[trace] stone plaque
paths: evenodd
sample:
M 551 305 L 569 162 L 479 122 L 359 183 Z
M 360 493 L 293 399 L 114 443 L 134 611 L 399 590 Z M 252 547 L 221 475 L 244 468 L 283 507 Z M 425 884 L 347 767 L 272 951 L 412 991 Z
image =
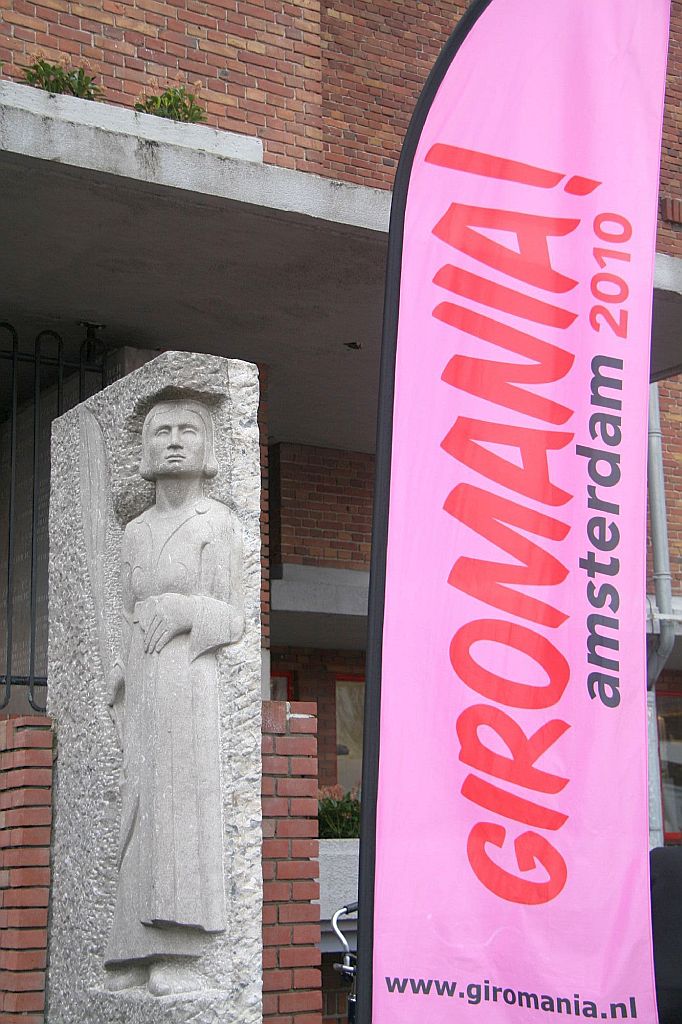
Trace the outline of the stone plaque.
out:
M 48 709 L 55 722 L 57 749 L 47 1019 L 64 1024 L 151 1024 L 171 1022 L 255 1024 L 261 1020 L 260 633 L 260 484 L 257 368 L 243 362 L 193 354 L 165 353 L 54 422 L 52 447 Z

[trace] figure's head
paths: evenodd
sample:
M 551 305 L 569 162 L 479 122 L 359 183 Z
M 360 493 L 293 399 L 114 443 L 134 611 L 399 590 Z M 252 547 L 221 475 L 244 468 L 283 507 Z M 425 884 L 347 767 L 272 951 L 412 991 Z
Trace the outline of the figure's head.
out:
M 142 456 L 139 472 L 144 479 L 155 481 L 160 477 L 214 477 L 217 472 L 217 464 L 214 451 L 213 422 L 210 410 L 199 401 L 179 399 L 168 401 L 162 401 L 151 408 L 144 421 L 142 431 Z

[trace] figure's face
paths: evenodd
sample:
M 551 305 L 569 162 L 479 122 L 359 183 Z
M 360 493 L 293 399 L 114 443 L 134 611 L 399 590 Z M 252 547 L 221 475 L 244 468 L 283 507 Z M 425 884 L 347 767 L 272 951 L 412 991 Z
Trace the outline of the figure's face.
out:
M 172 476 L 201 476 L 203 472 L 206 439 L 204 424 L 198 414 L 178 407 L 165 409 L 152 417 L 146 440 L 147 460 L 153 478 Z

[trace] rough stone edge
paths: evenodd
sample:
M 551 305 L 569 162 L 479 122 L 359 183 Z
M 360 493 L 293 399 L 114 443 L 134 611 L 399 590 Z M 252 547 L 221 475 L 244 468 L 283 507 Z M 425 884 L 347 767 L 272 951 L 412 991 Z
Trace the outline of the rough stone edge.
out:
M 226 851 L 229 857 L 241 857 L 241 876 L 249 879 L 251 915 L 243 915 L 242 925 L 247 926 L 237 942 L 227 933 L 223 949 L 229 948 L 231 965 L 247 959 L 249 971 L 242 969 L 243 984 L 240 989 L 248 998 L 235 1008 L 231 990 L 207 988 L 197 997 L 178 996 L 151 1000 L 133 992 L 123 1005 L 119 998 L 91 986 L 82 989 L 79 996 L 66 1006 L 62 995 L 56 1000 L 61 1011 L 60 1024 L 68 1024 L 72 1021 L 90 1021 L 90 1017 L 83 1017 L 78 1008 L 91 1009 L 92 998 L 96 995 L 102 1024 L 106 1021 L 115 1024 L 147 1024 L 151 1021 L 150 1006 L 154 1007 L 153 1021 L 157 1024 L 176 1024 L 181 1021 L 190 1021 L 202 1024 L 256 1024 L 261 1015 L 261 924 L 262 894 L 260 816 L 260 744 L 261 734 L 260 711 L 260 686 L 253 689 L 257 697 L 257 720 L 250 714 L 249 731 L 253 732 L 254 744 L 253 764 L 257 766 L 258 784 L 249 791 L 249 812 L 252 826 L 258 825 L 258 842 L 249 844 L 248 848 L 230 843 Z M 223 365 L 228 381 L 245 370 L 251 373 L 252 394 L 251 401 L 253 408 L 248 410 L 250 418 L 256 425 L 257 419 L 258 378 L 256 367 L 242 361 L 189 353 L 167 352 L 153 361 L 157 364 L 179 361 L 189 363 L 194 360 Z M 249 509 L 255 524 L 252 531 L 254 539 L 260 541 L 258 527 L 260 474 L 252 473 L 254 494 L 244 501 L 244 510 Z M 55 854 L 62 841 L 61 833 L 65 824 L 59 814 L 59 759 L 55 779 L 55 819 L 53 835 L 53 850 Z M 84 637 L 84 649 L 89 649 L 86 656 L 79 650 L 80 666 L 89 669 L 88 657 L 92 660 L 94 641 L 92 623 L 86 622 L 81 631 Z M 236 777 L 234 759 L 230 759 L 228 764 L 223 763 L 224 795 L 226 782 L 235 784 L 230 791 L 234 794 L 245 781 L 243 776 Z M 240 426 L 235 437 L 235 424 L 239 423 L 239 416 L 235 407 L 228 423 L 226 441 L 235 441 L 246 436 Z M 223 725 L 228 720 L 228 727 L 234 717 L 240 718 L 244 726 L 244 705 L 223 707 Z M 245 662 L 238 662 L 236 666 L 260 678 L 260 661 L 253 657 Z M 54 883 L 53 894 L 53 925 L 54 921 L 54 895 L 61 885 L 59 855 L 53 858 Z M 75 426 L 74 409 L 57 422 L 56 430 L 58 434 L 67 422 L 73 432 Z M 252 459 L 258 467 L 258 432 L 257 424 L 253 429 Z M 106 395 L 101 392 L 85 403 L 92 408 L 96 408 Z M 259 589 L 253 586 L 253 610 L 260 612 Z M 135 373 L 151 377 L 155 368 L 149 363 Z M 161 380 L 148 394 L 174 384 L 166 378 Z M 124 386 L 122 381 L 117 381 L 106 390 L 109 394 Z M 57 931 L 64 929 L 64 916 L 68 919 L 70 912 L 67 908 L 66 915 L 60 910 L 61 922 Z M 68 960 L 74 951 L 61 951 L 59 960 Z M 250 940 L 253 949 L 250 962 L 246 951 Z M 62 709 L 66 714 L 68 731 L 69 707 L 66 703 Z M 228 480 L 234 471 L 234 463 L 229 463 Z M 87 685 L 88 676 L 86 671 L 79 680 Z M 260 566 L 260 557 L 256 551 L 255 563 Z M 253 632 L 250 636 L 250 645 L 255 646 Z M 48 995 L 51 978 L 48 964 Z M 83 552 L 79 551 L 77 558 L 83 561 Z M 95 738 L 88 735 L 87 739 L 92 745 Z M 72 510 L 78 502 L 71 501 Z M 97 850 L 91 850 L 91 855 L 96 855 Z M 86 776 L 84 788 L 88 789 Z M 53 700 L 52 713 L 56 709 Z M 52 949 L 52 933 L 49 944 Z M 67 457 L 71 457 L 72 446 Z M 71 461 L 77 466 L 77 459 Z M 51 561 L 55 554 L 51 551 Z M 226 766 L 230 774 L 225 774 Z M 254 972 L 257 958 L 258 966 Z

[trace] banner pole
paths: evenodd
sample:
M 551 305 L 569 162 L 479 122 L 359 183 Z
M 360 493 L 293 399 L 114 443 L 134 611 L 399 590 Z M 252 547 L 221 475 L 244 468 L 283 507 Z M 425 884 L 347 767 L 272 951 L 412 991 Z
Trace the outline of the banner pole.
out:
M 494 0 L 474 0 L 453 31 L 440 54 L 420 94 L 404 140 L 394 182 L 389 231 L 385 286 L 376 439 L 376 454 L 368 615 L 368 628 L 364 724 L 360 851 L 359 855 L 357 1024 L 372 1024 L 372 1009 L 374 933 L 373 921 L 376 844 L 375 840 L 380 741 L 382 638 L 386 573 L 395 368 L 405 210 L 411 170 L 420 135 L 432 101 L 455 55 L 475 24 Z

